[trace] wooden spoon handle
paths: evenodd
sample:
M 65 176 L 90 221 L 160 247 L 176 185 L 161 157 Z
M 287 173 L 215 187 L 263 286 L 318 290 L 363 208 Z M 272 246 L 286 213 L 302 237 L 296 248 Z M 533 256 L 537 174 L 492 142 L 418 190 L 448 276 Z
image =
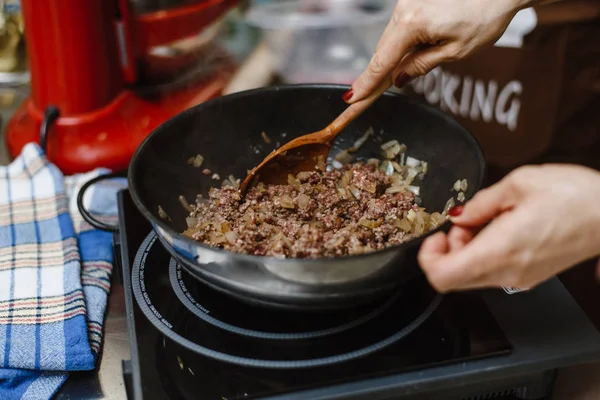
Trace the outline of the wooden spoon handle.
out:
M 369 96 L 354 103 L 349 106 L 335 119 L 324 129 L 326 136 L 324 137 L 325 141 L 331 141 L 346 127 L 357 117 L 372 105 L 392 84 L 391 76 L 383 81 Z

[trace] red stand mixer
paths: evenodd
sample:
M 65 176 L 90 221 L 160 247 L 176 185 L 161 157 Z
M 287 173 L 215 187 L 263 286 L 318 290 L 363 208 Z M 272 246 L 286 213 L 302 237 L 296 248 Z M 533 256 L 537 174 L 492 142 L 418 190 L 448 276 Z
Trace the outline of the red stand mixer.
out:
M 211 30 L 226 11 L 237 4 L 237 0 L 21 0 L 31 77 L 32 93 L 8 123 L 6 135 L 9 152 L 15 158 L 27 142 L 38 142 L 45 148 L 48 158 L 66 174 L 85 172 L 100 166 L 120 171 L 126 168 L 133 153 L 144 138 L 158 125 L 172 116 L 194 105 L 220 95 L 235 70 L 233 58 L 211 40 Z

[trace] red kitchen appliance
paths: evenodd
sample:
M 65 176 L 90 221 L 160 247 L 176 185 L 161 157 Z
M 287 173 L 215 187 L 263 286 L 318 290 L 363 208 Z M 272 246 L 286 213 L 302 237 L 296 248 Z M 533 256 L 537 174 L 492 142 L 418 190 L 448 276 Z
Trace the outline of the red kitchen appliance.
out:
M 26 143 L 37 142 L 45 148 L 49 159 L 68 175 L 101 167 L 122 170 L 126 168 L 133 153 L 141 142 L 156 126 L 172 116 L 194 105 L 220 95 L 235 69 L 235 61 L 213 40 L 215 28 L 227 10 L 236 5 L 237 0 L 21 0 L 31 77 L 31 94 L 8 123 L 6 135 L 9 152 L 14 158 Z

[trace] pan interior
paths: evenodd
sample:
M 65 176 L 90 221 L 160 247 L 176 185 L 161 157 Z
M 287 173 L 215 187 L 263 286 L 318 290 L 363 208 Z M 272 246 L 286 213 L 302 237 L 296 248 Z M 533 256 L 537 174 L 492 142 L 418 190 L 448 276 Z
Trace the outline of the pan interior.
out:
M 245 177 L 247 170 L 258 164 L 275 147 L 298 136 L 323 128 L 347 106 L 340 98 L 347 87 L 331 85 L 300 85 L 258 89 L 216 99 L 192 108 L 167 121 L 155 130 L 140 147 L 133 158 L 129 173 L 130 187 L 143 213 L 150 214 L 177 233 L 184 231 L 186 212 L 177 199 L 181 194 L 192 204 L 197 194 L 207 195 L 209 188 L 219 185 L 230 174 L 241 179 Z M 350 146 L 371 127 L 379 137 L 378 141 L 370 140 L 361 147 L 358 156 L 363 158 L 380 157 L 380 144 L 393 139 L 408 145 L 408 155 L 428 162 L 428 174 L 420 190 L 423 203 L 429 212 L 441 211 L 452 194 L 451 189 L 457 179 L 467 179 L 469 185 L 466 195 L 467 200 L 481 187 L 485 171 L 485 163 L 480 147 L 470 133 L 449 117 L 430 107 L 411 100 L 405 96 L 387 93 L 345 130 L 334 143 L 330 156 Z M 201 167 L 197 168 L 189 164 L 187 160 L 200 154 L 204 159 Z M 170 219 L 158 219 L 158 206 L 165 210 Z M 263 132 L 269 137 L 270 143 L 265 142 Z M 206 169 L 210 170 L 210 175 L 202 172 Z M 218 174 L 218 179 L 213 179 L 213 174 Z

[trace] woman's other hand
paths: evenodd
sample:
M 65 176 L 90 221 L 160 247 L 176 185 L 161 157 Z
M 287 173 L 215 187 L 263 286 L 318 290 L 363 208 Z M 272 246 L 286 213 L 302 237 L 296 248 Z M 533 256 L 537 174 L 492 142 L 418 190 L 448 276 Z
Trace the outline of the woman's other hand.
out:
M 366 69 L 354 83 L 351 89 L 344 96 L 345 102 L 352 103 L 366 97 L 393 73 L 394 84 L 399 87 L 403 86 L 412 78 L 425 74 L 443 62 L 464 58 L 480 47 L 494 42 L 501 36 L 516 13 L 521 9 L 529 5 L 532 0 L 460 0 L 399 0 L 395 8 L 393 15 L 378 44 L 375 53 Z
M 515 170 L 498 183 L 477 193 L 464 207 L 458 207 L 452 210 L 454 225 L 447 234 L 440 232 L 426 239 L 421 247 L 418 258 L 421 266 L 431 284 L 441 292 L 469 289 L 506 286 L 530 288 L 576 264 L 600 254 L 600 173 L 584 167 L 567 165 L 544 165 L 523 167 Z

